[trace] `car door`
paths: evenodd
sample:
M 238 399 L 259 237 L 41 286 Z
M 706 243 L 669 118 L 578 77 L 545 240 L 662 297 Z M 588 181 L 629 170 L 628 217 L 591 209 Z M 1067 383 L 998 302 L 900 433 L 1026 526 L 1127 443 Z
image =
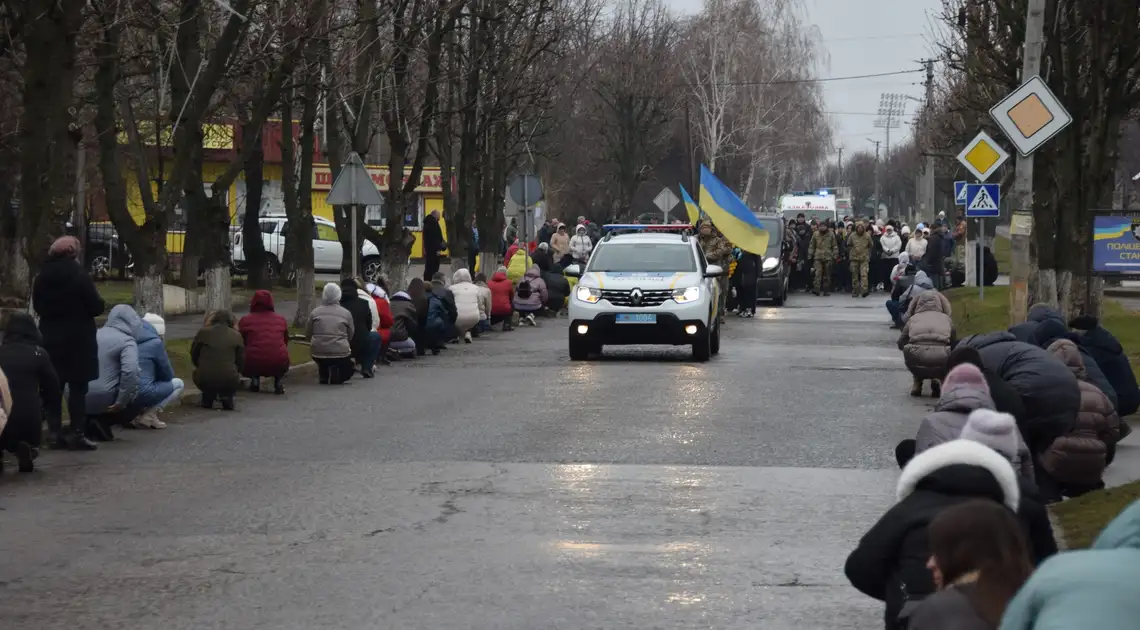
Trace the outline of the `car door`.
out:
M 320 271 L 340 271 L 342 258 L 342 247 L 338 239 L 335 227 L 318 221 L 314 226 L 314 260 L 316 269 Z

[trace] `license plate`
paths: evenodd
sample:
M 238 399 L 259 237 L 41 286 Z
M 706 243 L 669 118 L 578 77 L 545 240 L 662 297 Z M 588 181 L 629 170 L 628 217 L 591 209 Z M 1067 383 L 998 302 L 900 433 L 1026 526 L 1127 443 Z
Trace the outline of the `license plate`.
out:
M 617 314 L 615 318 L 615 322 L 621 324 L 656 324 L 656 314 L 641 314 Z

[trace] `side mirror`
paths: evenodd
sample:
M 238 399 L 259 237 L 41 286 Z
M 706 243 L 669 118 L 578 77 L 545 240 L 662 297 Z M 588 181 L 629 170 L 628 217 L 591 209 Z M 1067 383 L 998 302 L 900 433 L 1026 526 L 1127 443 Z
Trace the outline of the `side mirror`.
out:
M 572 264 L 563 269 L 563 274 L 568 277 L 580 278 L 582 274 L 582 270 L 580 264 Z
M 713 278 L 720 277 L 725 275 L 725 271 L 720 265 L 709 264 L 704 273 L 704 277 L 709 278 Z

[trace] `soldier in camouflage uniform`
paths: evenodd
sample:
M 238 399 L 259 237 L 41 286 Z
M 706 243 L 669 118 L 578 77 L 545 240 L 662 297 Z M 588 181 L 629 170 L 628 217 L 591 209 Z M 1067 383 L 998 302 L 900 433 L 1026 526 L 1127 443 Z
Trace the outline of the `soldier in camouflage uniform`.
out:
M 809 259 L 813 261 L 814 275 L 813 293 L 818 296 L 822 290 L 824 295 L 830 295 L 832 271 L 835 260 L 838 255 L 838 249 L 835 236 L 831 233 L 826 223 L 820 223 L 817 232 L 812 236 L 808 251 Z
M 848 248 L 852 281 L 852 297 L 867 297 L 869 293 L 868 282 L 868 275 L 872 251 L 874 243 L 864 224 L 860 223 L 855 226 L 854 232 L 848 236 Z
M 732 247 L 729 243 L 714 227 L 711 222 L 706 220 L 700 224 L 698 240 L 708 262 L 722 267 L 726 275 L 717 279 L 720 290 L 718 313 L 723 315 L 728 285 L 728 279 L 727 275 L 732 258 Z

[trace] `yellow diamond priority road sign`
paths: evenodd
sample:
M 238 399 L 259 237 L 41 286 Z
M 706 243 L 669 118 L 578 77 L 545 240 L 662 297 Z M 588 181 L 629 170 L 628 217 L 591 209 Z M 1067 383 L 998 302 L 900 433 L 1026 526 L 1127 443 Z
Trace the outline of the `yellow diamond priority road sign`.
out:
M 980 182 L 984 182 L 997 171 L 1004 162 L 1009 159 L 1009 154 L 987 134 L 983 130 L 958 154 L 957 158 Z
M 1072 122 L 1072 117 L 1040 77 L 1035 75 L 990 110 L 991 116 L 1022 156 L 1027 156 L 1031 154 Z

